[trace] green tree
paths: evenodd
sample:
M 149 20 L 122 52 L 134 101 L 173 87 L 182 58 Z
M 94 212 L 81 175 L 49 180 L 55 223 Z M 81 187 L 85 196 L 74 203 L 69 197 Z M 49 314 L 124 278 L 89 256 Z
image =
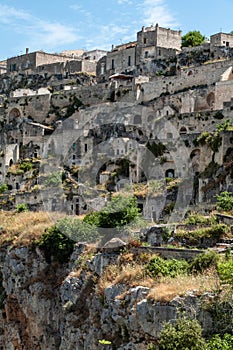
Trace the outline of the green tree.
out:
M 91 225 L 80 220 L 81 219 L 70 217 L 72 218 L 65 218 L 60 220 L 54 225 L 45 231 L 45 233 L 37 240 L 36 244 L 44 251 L 45 259 L 49 263 L 53 260 L 57 261 L 61 263 L 68 261 L 73 249 L 75 242 L 91 242 L 96 241 L 100 237 L 98 232 L 95 226 Z
M 202 336 L 202 329 L 200 325 L 197 320 L 193 319 L 192 320 L 185 318 L 179 318 L 174 325 L 170 323 L 165 323 L 164 327 L 160 333 L 159 350 L 204 350 L 205 342 Z
M 192 47 L 200 45 L 204 42 L 205 38 L 200 32 L 201 31 L 190 31 L 183 36 L 182 37 L 182 47 Z

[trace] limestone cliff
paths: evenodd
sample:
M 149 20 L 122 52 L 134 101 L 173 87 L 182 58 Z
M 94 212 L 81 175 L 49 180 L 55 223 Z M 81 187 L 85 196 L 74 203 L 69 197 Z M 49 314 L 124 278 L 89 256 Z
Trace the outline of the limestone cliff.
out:
M 203 300 L 214 298 L 210 293 L 197 297 L 194 291 L 165 303 L 154 301 L 148 298 L 149 288 L 138 285 L 127 289 L 125 283 L 110 284 L 100 292 L 97 287 L 98 281 L 106 265 L 113 264 L 119 257 L 119 253 L 112 251 L 101 251 L 87 255 L 85 244 L 77 244 L 68 265 L 60 265 L 54 262 L 48 264 L 45 260 L 43 254 L 38 248 L 32 249 L 28 247 L 2 248 L 1 255 L 2 282 L 1 291 L 2 309 L 0 323 L 0 349 L 15 350 L 29 350 L 33 349 L 50 350 L 72 350 L 123 349 L 146 350 L 151 342 L 156 343 L 163 322 L 174 319 L 180 309 L 184 310 L 193 317 L 197 317 L 206 332 L 212 326 L 212 320 L 209 312 L 202 307 Z M 111 344 L 105 345 L 98 341 L 108 339 Z

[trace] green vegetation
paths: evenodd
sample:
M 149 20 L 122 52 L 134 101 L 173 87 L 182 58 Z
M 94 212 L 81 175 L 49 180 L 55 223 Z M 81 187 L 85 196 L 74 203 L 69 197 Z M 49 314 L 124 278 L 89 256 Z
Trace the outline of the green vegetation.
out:
M 233 348 L 233 335 L 231 335 L 227 333 L 225 333 L 221 338 L 219 334 L 214 335 L 209 341 L 206 346 L 205 350 L 232 350 Z
M 210 227 L 203 227 L 192 231 L 182 230 L 178 231 L 177 230 L 176 237 L 180 239 L 185 239 L 189 245 L 194 245 L 199 244 L 200 240 L 212 238 L 217 240 L 226 233 L 227 233 L 228 229 L 227 225 L 223 224 L 214 224 Z
M 146 266 L 145 270 L 147 275 L 151 277 L 166 277 L 168 276 L 173 278 L 179 275 L 185 274 L 202 273 L 206 270 L 211 268 L 215 268 L 219 275 L 221 280 L 225 283 L 229 283 L 233 285 L 233 262 L 232 260 L 221 262 L 219 262 L 219 255 L 212 251 L 208 251 L 197 255 L 192 261 L 188 262 L 185 260 L 168 259 L 164 259 L 158 256 L 151 258 L 151 259 Z
M 103 340 L 99 340 L 99 344 L 106 345 L 110 345 L 111 343 L 112 342 L 104 339 Z
M 160 334 L 159 346 L 159 350 L 204 350 L 205 341 L 202 335 L 202 329 L 200 325 L 196 319 L 179 318 L 175 324 L 165 323 L 163 328 Z
M 20 162 L 19 169 L 23 171 L 24 172 L 25 172 L 29 171 L 33 169 L 33 164 L 29 161 L 24 160 Z
M 192 213 L 191 212 L 185 221 L 185 224 L 200 225 L 198 224 L 205 225 L 212 224 L 216 223 L 216 217 L 214 216 L 204 216 L 197 213 Z
M 201 325 L 199 323 L 196 319 L 189 319 L 185 317 L 184 318 L 179 318 L 177 319 L 175 324 L 165 323 L 161 332 L 158 347 L 159 350 L 233 350 L 233 335 L 226 333 L 221 336 L 218 334 L 214 334 L 208 342 L 203 338 Z M 156 348 L 152 343 L 150 349 L 156 349 Z
M 28 207 L 27 204 L 23 203 L 18 203 L 20 204 L 17 204 L 15 208 L 17 213 L 26 212 L 28 211 Z
M 61 185 L 62 183 L 62 173 L 58 171 L 59 172 L 54 172 L 48 175 L 45 180 L 44 183 L 45 186 L 48 187 L 56 187 Z
M 0 194 L 1 194 L 8 190 L 8 187 L 6 183 L 2 183 L 0 186 Z
M 188 269 L 189 265 L 187 261 L 186 260 L 182 260 L 170 259 L 166 260 L 162 258 L 158 257 L 153 257 L 149 262 L 146 267 L 146 271 L 149 276 L 153 277 L 157 277 L 166 276 L 175 277 L 178 275 L 186 273 Z
M 205 38 L 200 32 L 201 31 L 190 31 L 183 36 L 182 37 L 182 47 L 192 47 L 200 45 L 204 42 Z
M 83 106 L 83 104 L 81 100 L 80 100 L 75 96 L 71 97 L 70 96 L 71 103 L 69 104 L 67 108 L 66 115 L 67 118 L 73 115 L 79 108 Z
M 57 221 L 55 225 L 47 229 L 40 239 L 37 240 L 36 244 L 43 250 L 45 255 L 46 261 L 51 262 L 52 259 L 61 263 L 63 262 L 67 262 L 73 250 L 74 242 L 93 242 L 99 239 L 100 237 L 96 227 L 88 224 L 75 217 L 67 217 Z
M 146 146 L 150 152 L 154 153 L 153 154 L 156 158 L 162 156 L 167 150 L 166 146 L 164 145 L 160 142 L 156 143 L 153 141 L 152 143 L 148 142 L 147 142 Z
M 218 265 L 217 270 L 221 280 L 224 283 L 229 284 L 233 286 L 233 260 L 227 260 L 229 261 L 220 262 Z
M 52 260 L 62 263 L 68 262 L 69 258 L 73 251 L 74 244 L 75 242 L 69 238 L 62 234 L 56 226 L 52 226 L 52 227 L 46 230 L 46 231 L 36 243 L 42 250 L 44 252 L 45 258 L 48 263 L 51 263 Z
M 110 202 L 100 211 L 91 213 L 86 215 L 83 221 L 89 224 L 104 228 L 119 227 L 125 226 L 130 223 L 136 219 L 139 215 L 139 210 L 137 206 L 136 199 L 135 197 L 118 195 L 118 196 L 112 198 Z
M 82 221 L 76 217 L 66 217 L 66 218 L 59 220 L 56 224 L 57 229 L 61 232 L 67 237 L 71 239 L 76 242 L 93 242 L 99 239 L 99 234 L 97 229 L 95 225 L 90 225 L 90 224 L 83 221 Z
M 217 200 L 217 210 L 222 211 L 231 211 L 233 208 L 233 197 L 232 193 L 225 191 L 223 192 L 221 192 L 220 195 L 218 195 L 216 196 Z
M 228 119 L 226 120 L 220 124 L 217 124 L 216 127 L 216 131 L 213 133 L 207 132 L 209 131 L 204 132 L 195 140 L 194 144 L 197 145 L 201 145 L 201 146 L 205 145 L 205 144 L 209 146 L 214 153 L 217 152 L 222 143 L 222 138 L 220 135 L 221 132 L 225 130 L 229 129 L 231 121 Z
M 189 270 L 193 273 L 200 273 L 207 269 L 211 268 L 212 267 L 216 268 L 219 260 L 219 257 L 215 252 L 211 251 L 207 251 L 207 252 L 199 254 L 190 262 Z

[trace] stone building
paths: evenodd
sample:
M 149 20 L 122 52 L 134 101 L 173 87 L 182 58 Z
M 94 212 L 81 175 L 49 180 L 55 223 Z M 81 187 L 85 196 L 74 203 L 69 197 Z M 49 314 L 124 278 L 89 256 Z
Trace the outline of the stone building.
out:
M 30 53 L 29 53 L 28 49 L 26 49 L 26 53 L 22 55 L 14 57 L 7 59 L 7 72 L 10 73 L 15 73 L 24 72 L 29 74 L 36 71 L 37 67 L 50 64 L 53 63 L 67 62 L 67 61 L 71 60 L 71 58 L 67 56 L 63 56 L 58 54 L 54 54 L 46 53 L 42 51 L 37 51 Z
M 155 59 L 162 59 L 168 57 L 175 56 L 181 49 L 181 31 L 177 31 L 165 28 L 160 27 L 157 23 L 156 26 L 146 27 L 142 27 L 142 30 L 137 33 L 137 40 L 132 42 L 113 47 L 111 51 L 107 53 L 106 72 L 110 75 L 116 73 L 134 70 L 139 64 L 148 60 Z
M 82 57 L 82 59 L 96 61 L 100 60 L 101 58 L 107 54 L 107 51 L 103 50 L 95 49 L 96 50 L 87 51 L 83 52 Z
M 156 26 L 146 27 L 142 27 L 142 30 L 137 33 L 137 44 L 136 65 L 148 58 L 152 58 L 156 59 L 163 58 L 167 56 L 175 55 L 177 53 L 181 50 L 181 33 L 183 32 L 160 27 L 157 23 Z
M 225 33 L 220 32 L 210 36 L 210 43 L 216 46 L 220 46 L 233 47 L 233 34 Z
M 56 62 L 48 64 L 44 64 L 37 67 L 36 72 L 41 73 L 39 74 L 56 75 L 61 75 L 61 77 L 70 74 L 81 72 L 96 74 L 96 62 L 91 60 L 86 60 L 82 59 L 76 60 L 72 59 L 72 60 L 64 62 Z
M 116 73 L 123 72 L 129 70 L 131 71 L 136 64 L 136 51 L 137 43 L 135 40 L 134 42 L 130 42 L 125 44 L 113 47 L 111 52 L 108 52 L 107 55 L 106 69 L 109 73 L 110 75 Z

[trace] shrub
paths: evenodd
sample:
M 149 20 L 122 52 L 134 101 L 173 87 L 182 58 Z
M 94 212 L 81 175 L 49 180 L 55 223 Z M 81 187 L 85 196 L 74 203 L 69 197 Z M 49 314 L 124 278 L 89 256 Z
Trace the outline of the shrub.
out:
M 233 336 L 227 333 L 222 336 L 221 338 L 219 334 L 214 335 L 208 342 L 205 350 L 232 350 L 233 348 Z
M 179 318 L 174 325 L 170 323 L 165 323 L 164 327 L 160 333 L 159 350 L 204 350 L 205 341 L 202 337 L 202 330 L 200 325 L 197 320 L 193 319 L 192 320 L 184 318 L 185 319 Z
M 99 227 L 107 228 L 124 226 L 130 223 L 139 216 L 139 210 L 137 206 L 136 199 L 135 197 L 127 197 L 120 195 L 116 197 L 113 197 L 111 201 L 107 204 L 105 208 L 98 212 L 94 212 L 86 215 L 83 221 L 91 225 L 95 225 Z
M 36 243 L 43 251 L 47 262 L 50 263 L 52 259 L 61 263 L 65 262 L 64 263 L 68 261 L 71 254 L 72 254 L 74 245 L 74 241 L 62 234 L 56 226 L 52 226 L 52 227 L 46 230 L 46 231 Z
M 201 215 L 199 214 L 193 213 L 188 216 L 189 217 L 185 220 L 185 224 L 189 224 L 196 225 L 201 224 L 203 225 L 212 223 L 216 223 L 216 217 L 214 216 L 210 217 Z
M 218 195 L 216 196 L 217 200 L 217 210 L 224 211 L 229 211 L 233 209 L 233 197 L 232 193 L 230 193 L 226 191 L 222 192 Z
M 80 242 L 82 241 L 89 242 L 93 242 L 99 239 L 99 234 L 96 226 L 95 225 L 91 225 L 85 222 L 84 222 L 77 218 L 66 218 L 59 220 L 56 224 L 57 229 L 65 235 L 76 242 Z
M 212 319 L 212 326 L 209 330 L 210 335 L 218 334 L 223 337 L 227 333 L 233 335 L 233 308 L 232 289 L 227 286 L 223 286 L 222 293 L 217 295 L 214 299 L 206 304 L 207 310 L 210 314 Z
M 199 228 L 199 229 L 192 231 L 179 231 L 176 233 L 176 237 L 180 239 L 186 239 L 188 244 L 199 244 L 200 241 L 206 239 L 214 238 L 219 240 L 221 236 L 226 233 L 228 229 L 227 225 L 223 224 L 216 224 L 209 227 Z
M 62 176 L 61 172 L 54 172 L 50 174 L 49 174 L 44 183 L 45 186 L 48 187 L 56 187 L 62 184 Z
M 22 162 L 19 167 L 21 171 L 22 170 L 24 172 L 30 171 L 33 167 L 33 164 L 31 162 L 25 161 L 26 162 Z
M 161 143 L 162 142 L 156 143 L 153 141 L 152 143 L 148 142 L 147 142 L 146 146 L 150 152 L 152 152 L 155 157 L 157 158 L 161 156 L 165 153 L 167 152 L 167 150 L 166 146 Z
M 167 276 L 174 277 L 180 274 L 184 274 L 188 270 L 188 266 L 189 266 L 187 261 L 183 260 L 170 259 L 166 260 L 160 257 L 153 257 L 149 262 L 146 267 L 146 271 L 148 275 L 152 277 L 156 277 Z
M 18 213 L 25 212 L 29 211 L 28 210 L 28 208 L 27 204 L 23 203 L 19 203 L 21 204 L 17 204 L 15 208 Z
M 194 259 L 194 260 L 190 262 L 190 271 L 193 272 L 197 273 L 198 272 L 202 272 L 207 269 L 211 267 L 217 267 L 218 259 L 219 258 L 217 254 L 215 252 L 211 251 L 208 251 L 210 252 L 198 254 Z
M 7 184 L 4 183 L 0 185 L 0 194 L 1 194 L 8 190 L 8 188 Z
M 222 262 L 218 264 L 217 270 L 219 274 L 221 281 L 225 283 L 233 285 L 233 260 L 229 260 L 229 261 Z

